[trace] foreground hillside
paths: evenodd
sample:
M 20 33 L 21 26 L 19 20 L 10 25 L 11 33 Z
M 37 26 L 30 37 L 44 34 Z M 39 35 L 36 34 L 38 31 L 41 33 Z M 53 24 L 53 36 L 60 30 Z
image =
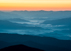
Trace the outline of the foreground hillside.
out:
M 24 35 L 14 34 L 0 33 L 0 49 L 10 46 L 15 45 L 21 44 L 31 47 L 40 49 L 48 51 L 71 51 L 71 40 L 59 40 L 55 38 L 49 37 L 42 37 L 29 35 Z
M 1 51 L 44 51 L 39 49 L 29 47 L 24 45 L 15 45 L 13 46 L 8 47 L 1 49 L 0 50 Z

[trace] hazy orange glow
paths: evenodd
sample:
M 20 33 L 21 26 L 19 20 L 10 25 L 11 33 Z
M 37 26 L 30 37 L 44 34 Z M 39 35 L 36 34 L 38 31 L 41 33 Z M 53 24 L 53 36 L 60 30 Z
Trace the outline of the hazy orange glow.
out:
M 11 10 L 9 11 L 15 10 L 19 10 L 17 11 L 22 10 L 28 10 L 29 11 L 36 10 L 34 11 L 39 10 L 45 10 L 50 11 L 51 10 L 56 11 L 63 10 L 61 11 L 66 10 L 71 10 L 71 1 L 69 0 L 53 0 L 55 1 L 51 0 L 50 1 L 48 0 L 49 1 L 45 0 L 29 0 L 25 1 L 21 0 L 4 0 L 0 1 L 0 10 Z

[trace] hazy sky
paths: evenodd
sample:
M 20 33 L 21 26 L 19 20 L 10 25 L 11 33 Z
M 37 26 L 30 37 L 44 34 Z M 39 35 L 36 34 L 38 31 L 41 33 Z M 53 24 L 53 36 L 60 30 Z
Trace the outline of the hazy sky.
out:
M 37 11 L 35 10 L 45 10 L 50 11 L 51 10 L 56 11 L 63 10 L 61 11 L 66 10 L 71 10 L 71 0 L 0 0 L 0 10 L 29 10 L 29 11 L 33 10 Z

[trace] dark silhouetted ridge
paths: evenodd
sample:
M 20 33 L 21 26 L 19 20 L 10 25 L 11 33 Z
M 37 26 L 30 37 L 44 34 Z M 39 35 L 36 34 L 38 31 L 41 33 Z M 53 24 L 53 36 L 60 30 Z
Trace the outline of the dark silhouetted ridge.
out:
M 4 48 L 0 50 L 1 51 L 44 51 L 42 50 L 30 47 L 20 44 L 21 45 L 16 45 Z

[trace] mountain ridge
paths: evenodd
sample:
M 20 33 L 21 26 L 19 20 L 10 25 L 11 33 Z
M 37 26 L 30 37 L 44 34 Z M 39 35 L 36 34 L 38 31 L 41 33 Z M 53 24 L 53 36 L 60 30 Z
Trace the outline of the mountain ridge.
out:
M 28 50 L 33 51 L 44 51 L 42 50 L 30 47 L 20 44 L 18 45 L 11 46 L 1 49 L 0 50 L 1 51 L 30 51 Z
M 55 38 L 49 37 L 42 37 L 29 35 L 25 35 L 13 34 L 0 33 L 0 40 L 3 40 L 1 41 L 12 43 L 10 45 L 24 44 L 24 45 L 36 48 L 45 50 L 49 50 L 46 48 L 48 47 L 50 51 L 51 47 L 52 49 L 58 51 L 60 48 L 60 51 L 62 50 L 63 51 L 64 50 L 65 51 L 65 48 L 67 50 L 71 50 L 71 40 L 60 40 Z M 43 49 L 43 47 L 44 47 L 44 48 Z

